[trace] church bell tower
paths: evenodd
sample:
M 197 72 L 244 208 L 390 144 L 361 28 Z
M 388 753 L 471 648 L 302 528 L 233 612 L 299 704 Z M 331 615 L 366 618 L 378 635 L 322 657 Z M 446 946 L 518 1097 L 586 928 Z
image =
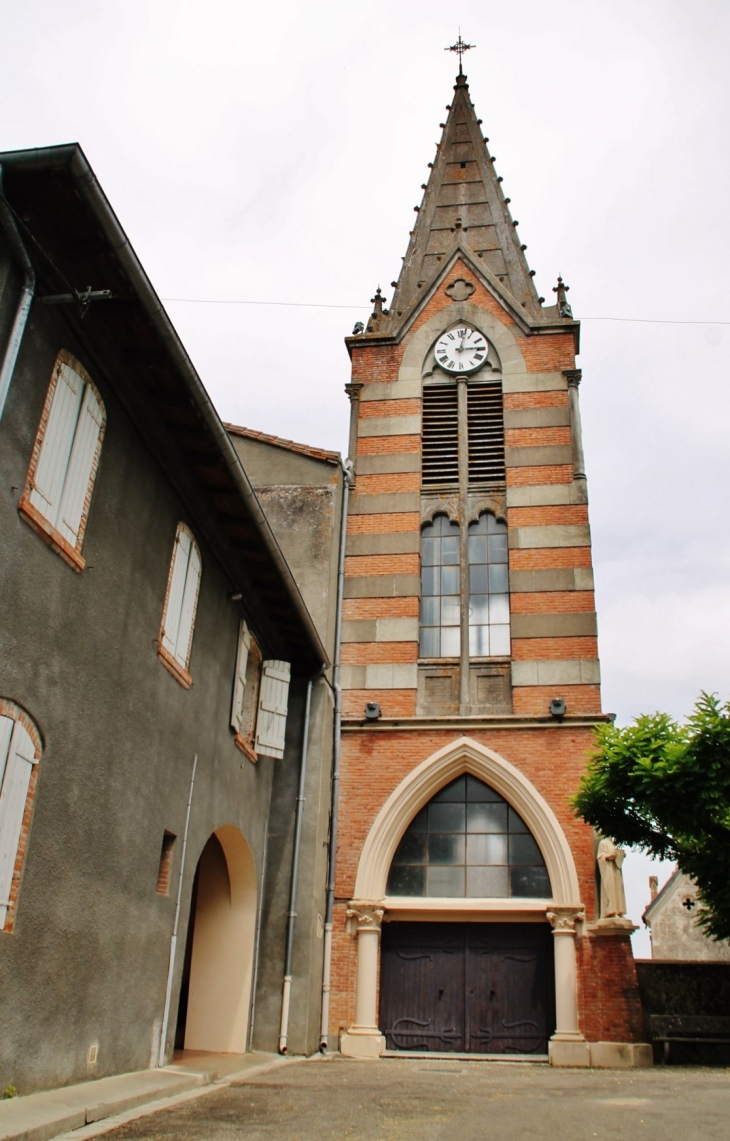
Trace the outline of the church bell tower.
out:
M 352 363 L 350 456 L 356 474 L 349 501 L 342 636 L 343 724 L 330 1034 L 346 1055 L 379 1056 L 384 1050 L 548 1057 L 554 1064 L 578 1065 L 646 1062 L 628 919 L 601 915 L 596 883 L 595 836 L 569 807 L 602 714 L 587 494 L 579 411 L 579 329 L 560 278 L 548 305 L 540 296 L 461 68 L 389 309 L 378 289 L 368 325 L 346 340 Z

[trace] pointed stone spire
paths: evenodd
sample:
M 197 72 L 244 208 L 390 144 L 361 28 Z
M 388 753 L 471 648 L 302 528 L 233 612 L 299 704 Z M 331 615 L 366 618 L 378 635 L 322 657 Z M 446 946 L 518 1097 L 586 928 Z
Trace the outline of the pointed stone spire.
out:
M 470 98 L 466 75 L 458 74 L 447 118 L 421 206 L 415 208 L 418 215 L 390 309 L 390 326 L 395 329 L 459 246 L 469 251 L 477 263 L 490 271 L 514 301 L 515 307 L 533 319 L 540 317 L 541 306 L 516 228 L 518 223 L 513 221 L 490 155 Z

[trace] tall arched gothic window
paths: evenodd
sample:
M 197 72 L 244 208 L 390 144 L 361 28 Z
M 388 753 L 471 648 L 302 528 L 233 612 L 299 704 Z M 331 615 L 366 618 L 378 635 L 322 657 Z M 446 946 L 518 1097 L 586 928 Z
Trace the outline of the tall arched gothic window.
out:
M 422 658 L 451 658 L 460 656 L 462 615 L 468 608 L 469 653 L 471 657 L 507 656 L 510 652 L 510 629 L 507 530 L 506 524 L 485 511 L 468 528 L 467 582 L 462 582 L 459 525 L 441 513 L 422 528 L 421 605 L 420 654 Z

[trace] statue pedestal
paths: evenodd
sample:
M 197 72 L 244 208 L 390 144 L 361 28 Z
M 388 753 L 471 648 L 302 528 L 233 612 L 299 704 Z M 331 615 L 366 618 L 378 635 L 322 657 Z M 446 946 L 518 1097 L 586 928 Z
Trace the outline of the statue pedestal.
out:
M 629 918 L 614 916 L 600 919 L 587 927 L 588 933 L 593 936 L 629 936 L 639 928 L 635 926 Z

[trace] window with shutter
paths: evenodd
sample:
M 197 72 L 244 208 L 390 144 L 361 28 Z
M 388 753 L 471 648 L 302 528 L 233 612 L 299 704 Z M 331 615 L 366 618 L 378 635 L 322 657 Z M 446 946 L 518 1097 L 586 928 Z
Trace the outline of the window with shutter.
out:
M 40 739 L 37 731 L 25 713 L 11 702 L 0 699 L 0 930 L 10 930 L 12 926 L 27 838 L 27 829 L 22 828 L 35 791 L 35 772 L 40 756 Z
M 246 674 L 251 643 L 251 636 L 246 623 L 243 619 L 240 624 L 235 673 L 231 715 L 231 725 L 235 732 L 240 734 L 243 726 L 244 708 L 244 702 L 246 687 Z
M 158 656 L 167 669 L 186 689 L 193 683 L 188 671 L 202 567 L 200 552 L 191 531 L 181 522 L 177 529 L 170 566 L 158 648 Z
M 285 735 L 290 677 L 290 662 L 268 660 L 263 663 L 255 742 L 256 753 L 260 755 L 282 758 L 284 754 Z
M 20 515 L 76 570 L 82 570 L 86 562 L 80 554 L 105 426 L 104 407 L 98 392 L 82 365 L 63 349 L 56 360 L 34 448 L 24 491 L 19 504 Z

